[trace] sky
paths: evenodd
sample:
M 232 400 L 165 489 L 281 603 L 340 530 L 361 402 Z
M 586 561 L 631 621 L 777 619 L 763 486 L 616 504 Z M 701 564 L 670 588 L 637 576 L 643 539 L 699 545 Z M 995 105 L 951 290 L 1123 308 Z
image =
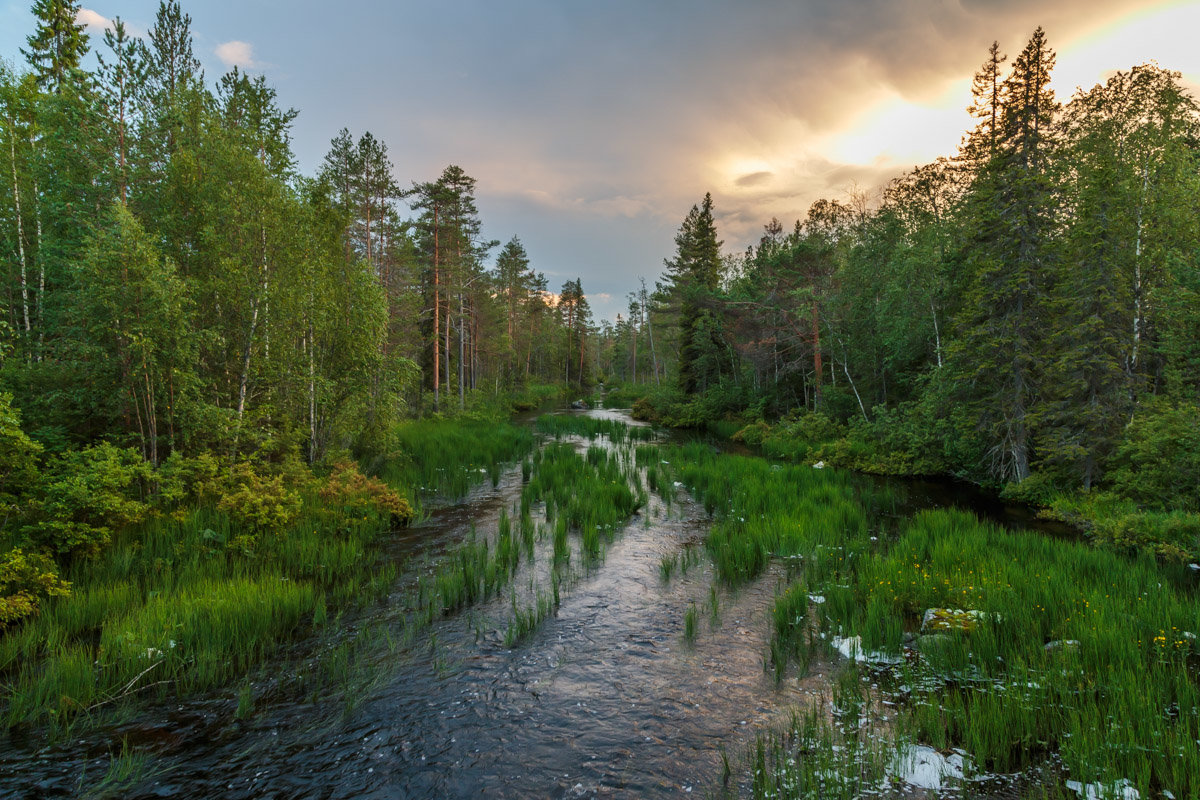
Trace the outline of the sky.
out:
M 300 110 L 292 134 L 301 172 L 314 173 L 338 130 L 369 131 L 387 143 L 400 185 L 433 179 L 451 162 L 475 176 L 484 237 L 505 241 L 516 234 L 553 289 L 580 277 L 597 318 L 615 319 L 642 277 L 652 286 L 672 252 L 674 234 L 691 205 L 711 191 L 726 251 L 742 251 L 774 216 L 790 227 L 816 198 L 847 199 L 853 191 L 875 196 L 888 179 L 954 150 L 970 124 L 970 82 L 993 40 L 1012 58 L 1040 24 L 1058 55 L 1053 84 L 1060 100 L 1147 60 L 1181 72 L 1187 85 L 1200 90 L 1200 50 L 1190 38 L 1200 29 L 1200 0 L 591 0 L 344 0 L 338 4 L 308 0 L 182 0 L 191 17 L 196 51 L 211 82 L 233 66 L 266 75 L 284 105 Z M 158 0 L 84 0 L 81 15 L 99 47 L 105 22 L 119 15 L 136 35 L 152 26 Z M 14 62 L 32 27 L 31 0 L 0 0 L 0 56 Z

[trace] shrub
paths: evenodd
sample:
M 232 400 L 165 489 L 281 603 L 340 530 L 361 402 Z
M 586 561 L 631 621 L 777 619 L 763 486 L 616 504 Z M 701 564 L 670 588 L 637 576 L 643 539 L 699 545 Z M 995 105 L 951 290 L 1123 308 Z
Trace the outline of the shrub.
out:
M 1195 489 L 1200 483 L 1200 427 L 1196 422 L 1200 417 L 1200 407 L 1189 403 L 1175 403 L 1152 399 L 1137 410 L 1118 449 L 1110 477 L 1113 489 L 1117 494 L 1131 499 L 1148 508 L 1166 510 L 1200 511 L 1200 496 Z
M 39 553 L 25 553 L 20 547 L 0 555 L 0 628 L 36 613 L 41 599 L 57 596 L 69 596 L 71 584 L 60 579 L 55 564 L 49 557 Z
M 39 476 L 37 461 L 42 449 L 40 445 L 30 439 L 20 427 L 20 413 L 11 406 L 12 394 L 0 393 L 0 511 L 36 486 Z
M 153 470 L 137 451 L 104 443 L 78 451 L 67 451 L 49 465 L 47 478 L 42 485 L 34 522 L 23 529 L 24 534 L 40 547 L 56 553 L 91 556 L 98 554 L 108 543 L 114 530 L 142 521 L 148 516 L 150 509 L 145 500 L 153 479 Z
M 653 422 L 658 422 L 661 418 L 659 413 L 649 397 L 640 397 L 633 401 L 631 409 L 631 415 L 633 419 L 642 421 Z
M 319 492 L 321 499 L 330 506 L 340 508 L 350 516 L 362 518 L 372 514 L 389 517 L 395 523 L 408 524 L 414 516 L 413 510 L 406 499 L 379 479 L 364 476 L 352 461 L 338 461 L 334 466 L 331 474 Z
M 171 454 L 158 470 L 158 501 L 161 506 L 170 508 L 182 505 L 195 506 L 216 502 L 222 494 L 223 483 L 219 460 L 211 453 L 206 452 L 194 457 L 187 457 L 176 451 Z
M 751 446 L 758 446 L 762 444 L 766 436 L 771 433 L 771 427 L 765 422 L 760 420 L 749 424 L 739 430 L 730 437 L 732 441 L 737 442 L 744 443 Z
M 277 533 L 294 521 L 301 511 L 302 503 L 299 493 L 285 487 L 283 476 L 268 477 L 259 474 L 251 464 L 244 462 L 234 466 L 230 473 L 229 487 L 219 500 L 217 506 L 218 510 L 227 513 L 233 521 L 247 529 L 248 533 L 255 534 L 266 532 Z

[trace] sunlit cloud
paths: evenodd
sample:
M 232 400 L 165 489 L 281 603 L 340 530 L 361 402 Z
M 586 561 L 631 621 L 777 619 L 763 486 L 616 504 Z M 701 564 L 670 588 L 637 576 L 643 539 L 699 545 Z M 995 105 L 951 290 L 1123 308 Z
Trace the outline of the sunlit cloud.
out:
M 114 29 L 116 19 L 111 19 L 92 9 L 86 8 L 81 8 L 76 15 L 76 23 L 85 26 L 88 34 L 97 37 L 102 37 L 105 31 Z M 144 29 L 125 21 L 126 34 L 132 38 L 144 37 L 147 33 Z
M 76 15 L 76 24 L 84 25 L 88 29 L 89 33 L 98 34 L 102 34 L 105 29 L 113 26 L 112 21 L 92 9 L 86 8 L 81 8 Z
M 217 57 L 228 67 L 236 66 L 245 69 L 254 69 L 263 65 L 253 57 L 253 47 L 249 42 L 234 40 L 217 45 L 214 51 Z

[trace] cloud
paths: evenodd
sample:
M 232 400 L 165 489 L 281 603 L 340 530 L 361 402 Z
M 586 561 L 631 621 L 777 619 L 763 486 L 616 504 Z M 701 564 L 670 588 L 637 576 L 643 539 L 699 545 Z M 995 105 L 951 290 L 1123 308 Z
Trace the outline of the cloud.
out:
M 115 23 L 120 17 L 110 19 L 89 8 L 81 8 L 76 17 L 76 23 L 85 26 L 89 34 L 102 37 L 105 31 L 114 29 Z M 124 20 L 126 34 L 131 38 L 143 38 L 147 35 L 145 30 Z
M 252 44 L 237 39 L 217 45 L 214 51 L 218 58 L 228 67 L 236 66 L 248 69 L 254 69 L 263 65 L 254 59 Z
M 85 8 L 81 8 L 77 14 L 76 19 L 76 23 L 86 26 L 90 33 L 102 34 L 105 29 L 113 27 L 113 22 L 92 9 Z
M 773 175 L 772 171 L 763 170 L 742 175 L 735 180 L 735 184 L 739 187 L 751 187 L 758 186 L 770 180 Z

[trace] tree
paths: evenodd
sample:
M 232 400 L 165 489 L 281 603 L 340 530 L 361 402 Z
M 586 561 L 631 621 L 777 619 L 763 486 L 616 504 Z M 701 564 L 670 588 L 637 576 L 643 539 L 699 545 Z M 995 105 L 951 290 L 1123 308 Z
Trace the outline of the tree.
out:
M 34 72 L 38 85 L 58 94 L 66 83 L 75 81 L 75 74 L 79 71 L 80 63 L 88 48 L 88 35 L 84 32 L 85 26 L 77 22 L 80 4 L 62 0 L 35 0 L 32 11 L 37 21 L 34 33 L 27 37 L 28 50 L 22 49 Z
M 528 254 L 519 239 L 515 235 L 503 248 L 497 258 L 495 272 L 495 284 L 503 310 L 505 325 L 505 335 L 503 349 L 506 366 L 506 382 L 511 386 L 515 381 L 517 372 L 516 365 L 518 354 L 523 348 L 519 348 L 519 339 L 522 335 L 522 317 L 528 314 L 528 308 L 533 299 L 535 275 L 531 269 Z
M 1045 356 L 1046 297 L 1053 268 L 1056 191 L 1049 163 L 1057 104 L 1048 83 L 1055 56 L 1038 27 L 1003 83 L 1000 129 L 993 154 L 978 168 L 966 198 L 967 223 L 972 231 L 965 260 L 973 278 L 960 323 L 961 335 L 956 348 L 957 365 L 967 378 L 963 383 L 977 412 L 981 433 L 990 446 L 990 475 L 1002 481 L 1020 482 L 1029 476 L 1033 449 L 1032 432 L 1040 375 Z
M 679 388 L 686 394 L 694 394 L 714 384 L 719 376 L 723 346 L 720 322 L 711 306 L 711 298 L 720 286 L 722 267 L 720 248 L 722 243 L 717 237 L 711 194 L 707 192 L 701 204 L 690 209 L 675 237 L 676 253 L 673 259 L 666 260 L 668 289 L 679 309 L 679 341 L 678 374 Z
M 558 304 L 558 311 L 563 323 L 565 339 L 564 379 L 568 384 L 572 382 L 572 375 L 577 386 L 582 390 L 588 385 L 587 335 L 591 321 L 591 312 L 580 279 L 564 282 Z
M 73 307 L 78 316 L 72 328 L 81 334 L 71 349 L 90 374 L 89 384 L 95 392 L 111 385 L 117 418 L 110 425 L 134 437 L 144 458 L 157 465 L 163 452 L 175 447 L 181 397 L 190 390 L 196 377 L 191 373 L 196 355 L 190 327 L 188 292 L 173 264 L 161 256 L 142 227 L 123 204 L 116 201 L 88 240 L 75 282 Z
M 103 53 L 97 53 L 100 66 L 98 73 L 101 95 L 106 106 L 107 120 L 110 124 L 113 155 L 111 170 L 122 204 L 128 200 L 130 132 L 138 116 L 138 101 L 144 89 L 147 69 L 142 56 L 144 48 L 138 40 L 129 38 L 123 21 L 118 16 L 113 23 L 113 27 L 105 30 L 104 41 L 111 54 L 107 61 Z

